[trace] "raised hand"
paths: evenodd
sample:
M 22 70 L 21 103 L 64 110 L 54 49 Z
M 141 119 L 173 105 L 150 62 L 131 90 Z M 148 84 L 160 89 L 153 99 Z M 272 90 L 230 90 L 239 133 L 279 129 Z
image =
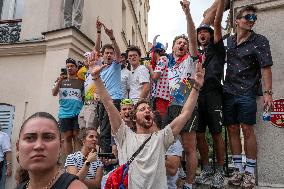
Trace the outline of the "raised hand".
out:
M 105 32 L 110 38 L 110 39 L 114 39 L 114 37 L 113 30 L 111 29 L 109 29 L 104 25 L 103 24 Z
M 184 1 L 180 1 L 180 3 L 185 14 L 188 14 L 189 10 L 189 8 L 190 2 L 186 0 L 182 0 Z
M 194 81 L 195 88 L 196 87 L 200 89 L 203 85 L 204 81 L 205 69 L 202 68 L 202 64 L 200 62 L 196 64 L 196 73 L 194 77 L 195 78 L 192 78 Z
M 96 25 L 97 31 L 101 31 L 101 28 L 103 25 L 102 21 L 101 23 L 98 16 L 97 18 Z

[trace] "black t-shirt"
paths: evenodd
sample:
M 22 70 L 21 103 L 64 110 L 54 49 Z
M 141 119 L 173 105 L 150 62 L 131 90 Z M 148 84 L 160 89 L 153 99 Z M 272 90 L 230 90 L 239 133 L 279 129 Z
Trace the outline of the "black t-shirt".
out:
M 223 77 L 225 60 L 226 52 L 222 38 L 220 41 L 215 44 L 214 43 L 210 43 L 206 49 L 203 52 L 201 51 L 202 54 L 205 55 L 205 60 L 203 63 L 203 68 L 205 68 L 204 84 L 202 88 L 201 92 L 207 92 L 216 89 L 222 89 L 222 86 L 221 81 Z
M 273 64 L 270 49 L 269 42 L 266 37 L 255 33 L 253 31 L 249 38 L 244 42 L 237 46 L 236 39 L 236 35 L 228 37 L 227 62 L 227 67 L 226 76 L 224 84 L 224 92 L 232 94 L 239 95 L 255 96 L 259 94 L 259 89 L 261 89 L 261 68 L 264 68 Z

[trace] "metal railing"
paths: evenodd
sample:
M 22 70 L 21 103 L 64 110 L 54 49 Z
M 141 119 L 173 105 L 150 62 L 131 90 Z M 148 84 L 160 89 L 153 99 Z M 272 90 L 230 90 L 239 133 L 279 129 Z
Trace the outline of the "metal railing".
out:
M 13 20 L 0 20 L 0 43 L 14 43 L 18 42 L 20 38 L 21 26 L 22 19 L 17 19 Z

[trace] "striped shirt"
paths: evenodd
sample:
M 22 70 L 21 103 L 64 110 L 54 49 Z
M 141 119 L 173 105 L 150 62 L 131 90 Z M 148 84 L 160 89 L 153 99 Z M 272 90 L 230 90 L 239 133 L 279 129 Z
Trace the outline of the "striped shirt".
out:
M 66 169 L 68 166 L 75 166 L 79 171 L 83 167 L 85 160 L 84 162 L 84 157 L 80 150 L 72 154 L 69 154 L 66 159 L 65 165 Z M 103 163 L 98 159 L 95 161 L 90 163 L 90 165 L 86 178 L 89 179 L 93 179 L 95 177 L 96 173 L 96 171 L 99 167 L 103 167 Z

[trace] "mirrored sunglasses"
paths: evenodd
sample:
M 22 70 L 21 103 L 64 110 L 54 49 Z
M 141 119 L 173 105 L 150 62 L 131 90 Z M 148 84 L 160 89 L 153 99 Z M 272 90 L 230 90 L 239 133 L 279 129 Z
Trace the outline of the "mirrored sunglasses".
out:
M 241 17 L 247 20 L 248 21 L 256 21 L 257 19 L 257 15 L 255 14 L 248 14 L 244 16 Z

